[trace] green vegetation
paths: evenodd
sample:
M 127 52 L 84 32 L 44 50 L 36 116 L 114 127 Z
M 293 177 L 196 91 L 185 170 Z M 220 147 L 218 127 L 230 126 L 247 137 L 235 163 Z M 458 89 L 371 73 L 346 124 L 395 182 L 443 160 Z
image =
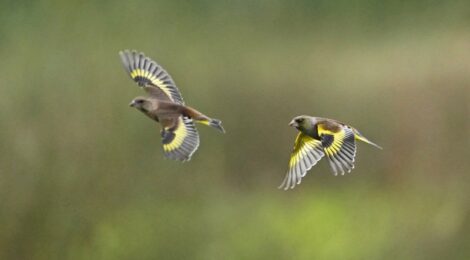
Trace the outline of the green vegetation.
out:
M 470 259 L 470 220 L 469 134 L 470 68 L 470 4 L 466 1 L 207 1 L 0 1 L 0 259 Z M 187 103 L 222 121 L 228 133 L 223 135 L 207 127 L 199 127 L 201 145 L 191 162 L 183 164 L 163 159 L 158 126 L 128 106 L 129 101 L 142 93 L 128 77 L 119 60 L 118 51 L 127 48 L 143 51 L 164 66 L 173 76 Z M 292 117 L 302 114 L 330 117 L 350 123 L 383 148 L 383 152 L 360 143 L 355 171 L 347 176 L 333 177 L 326 161 L 321 161 L 295 190 L 286 192 L 275 189 L 283 180 L 296 131 L 287 125 Z

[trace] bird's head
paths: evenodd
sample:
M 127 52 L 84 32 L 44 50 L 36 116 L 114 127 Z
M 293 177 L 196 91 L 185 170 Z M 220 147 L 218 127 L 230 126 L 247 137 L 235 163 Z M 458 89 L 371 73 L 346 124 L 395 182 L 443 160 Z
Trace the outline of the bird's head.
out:
M 312 127 L 314 123 L 312 118 L 308 116 L 298 116 L 294 118 L 293 118 L 291 122 L 290 121 L 289 126 L 293 127 L 301 131 L 302 130 L 308 130 Z
M 152 103 L 147 98 L 143 97 L 138 97 L 134 99 L 133 99 L 129 105 L 131 107 L 133 107 L 141 111 L 150 111 L 152 106 Z

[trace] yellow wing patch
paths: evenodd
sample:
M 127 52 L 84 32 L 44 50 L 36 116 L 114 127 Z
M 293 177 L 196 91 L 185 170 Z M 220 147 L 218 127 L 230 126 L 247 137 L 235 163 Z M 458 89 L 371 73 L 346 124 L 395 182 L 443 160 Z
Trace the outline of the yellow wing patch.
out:
M 188 118 L 179 117 L 177 126 L 173 129 L 164 129 L 164 135 L 162 135 L 163 148 L 166 157 L 176 160 L 185 161 L 190 160 L 191 156 L 197 149 L 199 145 L 199 136 L 194 124 L 192 120 Z
M 163 147 L 166 152 L 172 151 L 178 149 L 183 143 L 183 142 L 187 135 L 187 129 L 184 124 L 181 118 L 179 120 L 178 127 L 173 131 L 174 137 L 171 142 L 167 143 L 169 144 L 164 144 Z
M 131 78 L 135 81 L 141 86 L 152 85 L 161 89 L 168 97 L 172 101 L 180 104 L 184 104 L 182 96 L 180 92 L 176 86 L 173 80 L 166 70 L 165 70 L 158 64 L 150 58 L 145 56 L 144 53 L 139 53 L 136 51 L 132 51 L 126 50 L 119 53 L 122 61 Z
M 159 80 L 155 75 L 153 75 L 148 71 L 141 69 L 136 69 L 132 71 L 131 70 L 130 75 L 132 79 L 136 79 L 138 77 L 142 77 L 148 79 L 153 85 L 158 86 L 162 86 L 164 85 L 163 81 Z
M 289 169 L 287 174 L 279 188 L 283 188 L 286 190 L 290 188 L 294 188 L 296 185 L 301 183 L 301 179 L 306 175 L 307 171 L 311 169 L 324 155 L 322 148 L 321 142 L 310 137 L 300 132 L 297 136 L 295 142 L 294 146 L 289 162 Z
M 336 129 L 325 129 L 325 125 L 319 124 L 318 127 L 318 133 L 321 139 L 321 142 L 324 149 L 325 153 L 329 159 L 330 165 L 335 175 L 339 173 L 343 175 L 347 172 L 350 172 L 354 167 L 355 156 L 356 152 L 355 137 L 354 131 L 348 126 L 341 126 Z

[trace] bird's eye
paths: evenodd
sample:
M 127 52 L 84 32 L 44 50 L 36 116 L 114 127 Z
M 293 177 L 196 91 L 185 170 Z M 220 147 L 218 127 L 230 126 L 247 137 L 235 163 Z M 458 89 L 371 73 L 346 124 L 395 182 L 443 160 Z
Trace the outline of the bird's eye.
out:
M 305 120 L 302 118 L 300 118 L 296 120 L 298 122 L 296 123 L 301 123 Z

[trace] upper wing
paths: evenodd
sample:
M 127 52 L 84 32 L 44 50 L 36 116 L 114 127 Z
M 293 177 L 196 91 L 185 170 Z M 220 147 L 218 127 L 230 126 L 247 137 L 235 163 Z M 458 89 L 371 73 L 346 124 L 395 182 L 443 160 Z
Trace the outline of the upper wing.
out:
M 294 147 L 290 157 L 288 173 L 279 188 L 284 188 L 284 190 L 291 188 L 292 190 L 296 184 L 300 184 L 301 178 L 305 176 L 308 170 L 310 170 L 324 155 L 322 148 L 321 142 L 312 138 L 312 137 L 306 135 L 301 132 L 299 132 L 295 141 Z
M 191 159 L 192 154 L 196 151 L 199 145 L 199 136 L 193 121 L 189 118 L 184 117 L 180 116 L 177 120 L 176 125 L 169 127 L 164 127 L 161 133 L 162 137 L 163 149 L 166 157 L 171 159 L 183 161 L 187 161 Z
M 329 159 L 330 165 L 335 175 L 339 173 L 343 175 L 347 172 L 350 172 L 354 167 L 354 163 L 356 151 L 354 132 L 350 127 L 345 125 L 333 130 L 326 125 L 319 123 L 318 126 L 318 133 L 321 138 L 321 142 L 323 147 L 326 154 Z
M 122 61 L 126 69 L 130 75 L 133 80 L 137 82 L 141 86 L 152 85 L 157 87 L 161 89 L 168 97 L 172 101 L 177 103 L 184 104 L 184 102 L 181 94 L 170 75 L 159 65 L 154 61 L 144 55 L 144 53 L 138 53 L 134 49 L 134 51 L 125 50 L 120 52 L 119 53 Z
M 155 87 L 151 85 L 145 85 L 143 88 L 150 96 L 155 98 L 159 100 L 160 101 L 166 101 L 171 102 L 173 103 L 168 95 L 161 89 L 157 87 Z

